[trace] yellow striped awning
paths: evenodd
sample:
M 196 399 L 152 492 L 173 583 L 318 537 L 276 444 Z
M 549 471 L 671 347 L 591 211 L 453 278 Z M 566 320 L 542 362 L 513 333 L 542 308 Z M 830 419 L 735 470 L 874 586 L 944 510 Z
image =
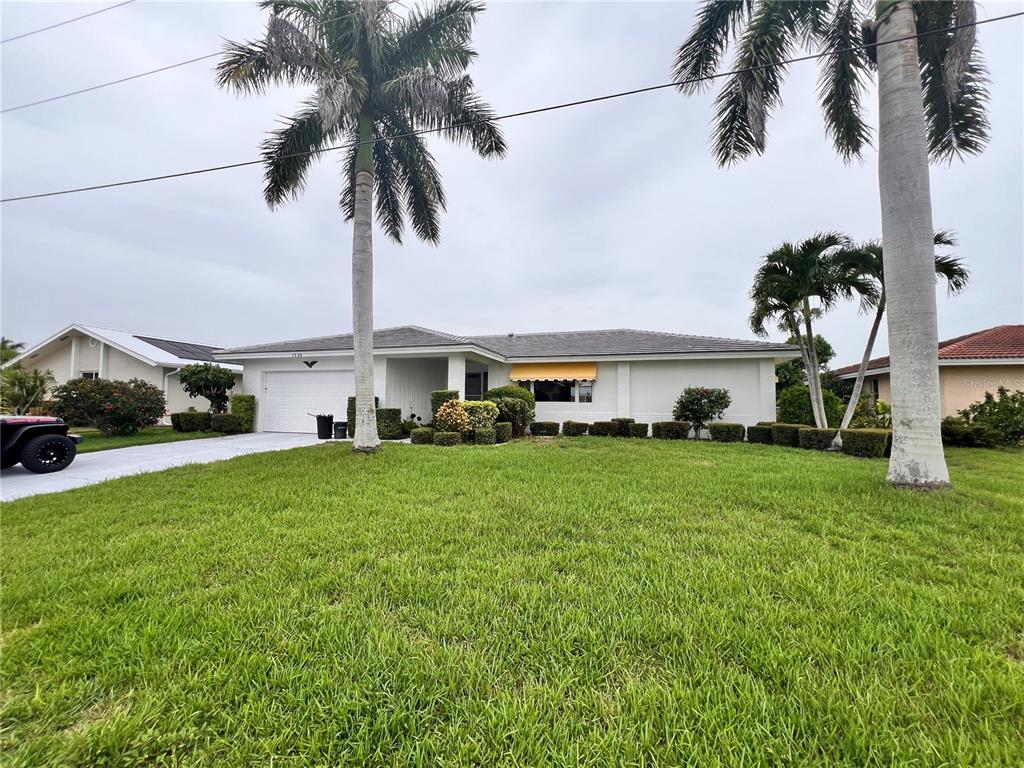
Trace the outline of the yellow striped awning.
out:
M 514 363 L 509 377 L 511 381 L 552 380 L 596 380 L 597 364 L 593 362 L 581 362 L 577 363 Z

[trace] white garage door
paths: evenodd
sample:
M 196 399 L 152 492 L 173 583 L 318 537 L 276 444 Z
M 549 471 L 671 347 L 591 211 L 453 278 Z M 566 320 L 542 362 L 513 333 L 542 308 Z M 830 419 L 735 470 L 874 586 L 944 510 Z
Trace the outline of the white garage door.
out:
M 295 371 L 266 373 L 263 403 L 263 430 L 270 432 L 289 432 L 316 433 L 315 419 L 308 414 L 333 414 L 336 421 L 346 421 L 347 399 L 355 393 L 353 370 L 343 371 Z

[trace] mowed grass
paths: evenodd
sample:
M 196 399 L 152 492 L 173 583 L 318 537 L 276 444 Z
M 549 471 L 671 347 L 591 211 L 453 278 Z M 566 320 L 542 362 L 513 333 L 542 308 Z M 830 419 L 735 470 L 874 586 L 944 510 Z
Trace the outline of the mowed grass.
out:
M 1023 765 L 1024 761 L 1024 452 L 950 451 L 955 491 L 923 494 L 886 488 L 884 462 L 764 446 L 579 438 L 517 443 L 493 448 L 389 445 L 374 457 L 352 455 L 348 445 L 335 444 L 186 467 L 3 505 L 3 765 L 12 766 L 669 765 Z
M 135 434 L 120 436 L 116 435 L 104 436 L 97 430 L 90 428 L 71 428 L 69 432 L 81 435 L 85 438 L 84 442 L 77 446 L 77 453 L 87 453 L 104 450 L 150 444 L 174 442 L 223 436 L 217 432 L 194 432 L 186 433 L 178 432 L 167 426 L 146 427 Z

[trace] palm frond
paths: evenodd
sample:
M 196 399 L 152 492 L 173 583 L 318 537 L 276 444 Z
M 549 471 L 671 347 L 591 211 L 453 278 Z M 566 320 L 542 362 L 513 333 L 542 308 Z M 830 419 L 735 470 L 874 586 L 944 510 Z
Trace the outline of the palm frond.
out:
M 402 242 L 405 208 L 400 193 L 402 182 L 397 169 L 390 142 L 383 140 L 375 143 L 373 149 L 375 170 L 374 181 L 377 219 L 385 234 L 398 244 Z
M 397 177 L 401 183 L 405 201 L 405 207 L 413 230 L 421 239 L 436 244 L 440 239 L 440 213 L 445 210 L 447 201 L 435 160 L 420 136 L 410 135 L 390 142 Z M 381 121 L 386 124 L 390 135 L 410 133 L 412 126 L 404 118 L 394 114 Z
M 396 29 L 393 59 L 397 67 L 404 69 L 430 67 L 445 78 L 452 78 L 464 72 L 478 54 L 469 45 L 477 14 L 484 10 L 484 5 L 474 0 L 444 0 L 428 8 L 421 6 L 414 7 Z
M 347 59 L 333 65 L 325 76 L 317 83 L 316 98 L 321 119 L 325 126 L 334 127 L 346 116 L 356 115 L 363 108 L 367 95 L 367 83 L 359 71 L 358 62 L 354 59 Z
M 697 20 L 689 35 L 677 51 L 673 71 L 673 77 L 682 93 L 691 94 L 703 91 L 711 81 L 705 79 L 716 73 L 727 48 L 731 37 L 737 35 L 743 21 L 749 17 L 753 4 L 750 0 L 739 2 L 735 0 L 707 0 L 700 9 Z
M 939 255 L 935 257 L 935 267 L 936 275 L 946 280 L 949 295 L 955 295 L 966 289 L 970 275 L 968 270 L 961 259 L 952 257 Z
M 838 52 L 822 58 L 818 86 L 818 91 L 824 117 L 826 130 L 840 156 L 846 162 L 858 157 L 870 140 L 870 130 L 862 116 L 862 98 L 864 90 L 864 77 L 868 64 L 863 49 L 849 50 L 860 42 L 860 31 L 857 17 L 856 0 L 838 0 L 831 19 L 822 31 L 820 37 L 824 50 Z
M 323 148 L 333 134 L 324 130 L 316 104 L 307 104 L 306 108 L 290 119 L 279 129 L 272 132 L 262 145 L 262 155 L 265 167 L 265 184 L 264 195 L 267 203 L 272 209 L 286 201 L 288 197 L 296 198 L 304 190 L 307 171 L 318 150 Z
M 933 243 L 937 246 L 942 246 L 955 247 L 959 244 L 955 233 L 950 230 L 937 230 L 933 236 Z
M 215 80 L 218 86 L 246 94 L 262 93 L 268 88 L 274 85 L 297 85 L 307 81 L 315 76 L 313 70 L 293 63 L 278 62 L 270 53 L 265 40 L 242 43 L 226 41 L 224 45 L 224 54 L 215 67 Z

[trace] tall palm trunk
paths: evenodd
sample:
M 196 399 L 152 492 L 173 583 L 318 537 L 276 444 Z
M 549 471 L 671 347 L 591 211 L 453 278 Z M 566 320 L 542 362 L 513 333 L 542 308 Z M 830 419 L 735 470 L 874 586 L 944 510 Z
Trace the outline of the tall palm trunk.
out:
M 807 356 L 807 366 L 806 370 L 810 397 L 816 426 L 820 429 L 827 429 L 827 418 L 825 412 L 821 387 L 819 366 L 812 326 L 810 302 L 804 298 L 804 319 L 806 336 Z
M 887 480 L 900 487 L 931 488 L 950 485 L 941 441 L 936 308 L 934 280 L 935 266 L 928 157 L 922 99 L 915 16 L 911 0 L 900 0 L 889 7 L 878 20 L 879 172 L 884 270 L 888 300 L 888 330 L 891 365 L 893 444 Z M 897 43 L 888 42 L 900 38 L 910 38 Z
M 372 122 L 362 114 L 359 118 L 359 132 L 361 144 L 357 153 L 354 198 L 352 265 L 352 307 L 356 397 L 353 451 L 374 452 L 380 445 L 377 427 L 374 390 L 373 331 L 373 268 L 372 223 L 374 170 L 372 147 Z
M 883 288 L 876 311 L 875 316 L 853 386 L 848 404 L 841 423 L 832 444 L 832 448 L 838 451 L 842 446 L 841 430 L 848 428 L 856 409 L 861 393 L 866 373 L 881 321 L 884 315 L 886 301 L 884 288 Z

